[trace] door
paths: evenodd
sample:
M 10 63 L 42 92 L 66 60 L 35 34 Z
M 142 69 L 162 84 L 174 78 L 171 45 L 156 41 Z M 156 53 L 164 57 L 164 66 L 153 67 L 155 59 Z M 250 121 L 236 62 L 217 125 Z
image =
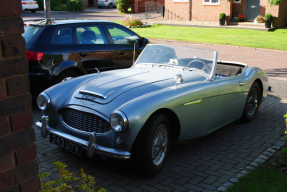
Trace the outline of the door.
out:
M 118 53 L 118 67 L 121 68 L 127 68 L 132 66 L 133 65 L 134 47 L 134 43 L 135 45 L 135 61 L 139 55 L 144 47 L 146 45 L 140 46 L 139 43 L 139 37 L 134 33 L 128 29 L 124 27 L 119 26 L 110 24 L 111 25 L 106 25 L 108 31 L 111 37 L 114 44 L 114 46 Z
M 101 71 L 111 70 L 117 68 L 117 53 L 115 49 L 112 44 L 109 44 L 106 36 L 101 25 L 80 25 L 76 27 L 76 38 L 75 47 L 77 56 L 87 72 L 88 73 L 92 73 L 97 72 L 96 68 Z
M 246 8 L 247 6 L 246 15 L 246 20 L 251 20 L 253 21 L 259 14 L 260 16 L 260 0 L 247 0 Z
M 213 118 L 211 125 L 209 129 L 209 133 L 239 118 L 240 113 L 241 115 L 245 105 L 246 96 L 245 89 L 245 82 L 244 77 L 239 75 L 239 76 L 228 77 L 218 78 L 220 79 L 215 79 L 214 82 L 217 82 L 218 86 L 218 94 Z

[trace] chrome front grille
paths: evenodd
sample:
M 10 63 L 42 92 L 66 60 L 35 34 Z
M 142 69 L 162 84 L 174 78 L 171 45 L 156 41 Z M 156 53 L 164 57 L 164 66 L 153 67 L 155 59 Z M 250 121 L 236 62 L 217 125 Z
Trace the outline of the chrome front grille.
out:
M 71 127 L 78 130 L 88 132 L 105 133 L 111 130 L 110 123 L 101 117 L 94 114 L 70 108 L 64 108 L 60 110 L 60 115 L 61 115 L 64 122 Z

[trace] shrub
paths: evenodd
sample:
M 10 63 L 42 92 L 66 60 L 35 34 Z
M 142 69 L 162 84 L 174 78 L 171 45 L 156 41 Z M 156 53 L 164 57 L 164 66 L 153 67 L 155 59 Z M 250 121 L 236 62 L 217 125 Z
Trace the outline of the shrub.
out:
M 122 12 L 120 13 L 125 13 L 127 12 L 129 7 L 131 6 L 132 0 L 116 0 L 115 2 L 117 6 L 118 11 Z
M 219 16 L 220 19 L 225 19 L 226 18 L 226 14 L 224 13 L 220 13 Z
M 275 5 L 279 5 L 281 2 L 281 0 L 267 0 L 268 4 L 269 3 L 271 7 Z
M 65 10 L 71 12 L 80 11 L 84 11 L 84 6 L 82 1 L 80 0 L 68 0 L 65 7 Z
M 57 171 L 58 169 L 60 179 L 48 181 L 46 181 L 48 176 L 52 173 L 48 173 L 44 172 L 39 174 L 41 182 L 41 187 L 40 191 L 45 192 L 53 192 L 64 191 L 68 192 L 81 190 L 82 191 L 89 191 L 106 192 L 106 191 L 101 185 L 99 182 L 95 181 L 95 178 L 89 175 L 87 175 L 83 172 L 82 168 L 78 173 L 70 172 L 64 169 L 68 166 L 66 164 L 59 161 L 53 163 L 53 166 L 54 164 Z M 96 184 L 97 185 L 99 186 L 95 191 L 94 189 Z
M 50 0 L 51 11 L 52 10 L 57 11 L 61 11 L 59 10 L 57 10 L 59 6 L 59 5 L 64 4 L 66 4 L 68 0 Z M 39 10 L 44 10 L 44 1 L 42 0 L 36 0 L 39 6 Z
M 281 159 L 282 158 L 286 158 L 287 156 L 287 147 L 286 149 L 285 147 L 281 149 L 280 154 Z
M 65 4 L 60 4 L 56 6 L 56 8 L 55 6 L 53 10 L 56 11 L 64 11 L 65 9 Z
M 268 20 L 272 21 L 273 17 L 271 14 L 266 14 L 265 17 L 266 20 Z
M 125 26 L 129 26 L 130 27 L 140 25 L 140 26 L 144 24 L 143 23 L 140 19 L 141 18 L 130 16 L 131 15 L 127 15 L 124 20 L 122 20 L 121 24 Z

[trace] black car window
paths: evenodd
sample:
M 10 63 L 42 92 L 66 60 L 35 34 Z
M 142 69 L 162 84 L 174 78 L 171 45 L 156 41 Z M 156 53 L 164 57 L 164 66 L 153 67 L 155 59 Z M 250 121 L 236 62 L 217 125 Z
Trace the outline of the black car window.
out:
M 72 44 L 72 28 L 70 27 L 66 27 L 68 28 L 62 28 L 57 31 L 55 36 L 54 39 L 53 43 L 56 44 Z
M 24 33 L 21 35 L 23 36 L 25 40 L 27 45 L 33 42 L 39 35 L 44 28 L 45 27 L 31 26 L 24 26 Z
M 108 42 L 103 30 L 101 26 L 99 25 L 95 25 L 91 26 L 78 26 L 76 29 L 76 36 L 77 40 L 76 43 L 79 44 L 108 44 Z
M 113 25 L 107 25 L 108 30 L 113 40 L 114 44 L 134 44 L 134 43 L 138 44 L 138 36 L 137 36 L 133 33 L 127 29 L 124 28 L 119 26 Z

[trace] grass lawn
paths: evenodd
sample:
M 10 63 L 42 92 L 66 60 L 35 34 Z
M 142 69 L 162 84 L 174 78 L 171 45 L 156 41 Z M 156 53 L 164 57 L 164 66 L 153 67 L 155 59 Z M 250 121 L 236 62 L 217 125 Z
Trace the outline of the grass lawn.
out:
M 237 183 L 233 186 L 228 188 L 227 192 L 278 192 L 282 192 L 287 190 L 287 174 L 283 173 L 276 169 L 268 168 L 267 164 L 266 167 L 258 167 L 251 171 L 248 175 L 241 177 Z M 264 163 L 263 166 L 265 166 Z
M 275 49 L 280 50 L 287 50 L 287 29 L 278 29 L 272 32 L 260 31 L 255 30 L 237 29 L 215 28 L 208 28 L 188 27 L 166 26 L 153 26 L 146 28 L 132 28 L 133 32 L 134 31 L 143 37 L 150 38 L 163 39 L 167 39 L 185 41 L 206 43 L 217 44 L 224 44 L 240 46 L 259 48 Z

